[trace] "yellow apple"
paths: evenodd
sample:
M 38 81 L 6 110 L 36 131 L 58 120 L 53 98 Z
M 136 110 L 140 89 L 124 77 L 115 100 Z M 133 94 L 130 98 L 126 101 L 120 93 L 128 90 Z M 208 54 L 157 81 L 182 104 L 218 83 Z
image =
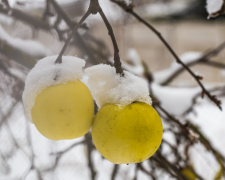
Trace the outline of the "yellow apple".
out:
M 74 81 L 63 84 L 59 84 L 48 87 L 46 89 L 42 90 L 40 94 L 36 97 L 34 105 L 31 111 L 32 120 L 39 132 L 46 137 L 53 140 L 71 139 L 80 137 L 87 133 L 91 126 L 94 113 L 94 106 L 92 96 L 88 88 L 85 84 L 80 81 Z
M 156 152 L 159 147 L 161 143 L 163 131 L 162 123 L 160 118 L 158 114 L 152 106 L 142 102 L 135 102 L 126 106 L 120 106 L 113 104 L 106 104 L 99 110 L 94 119 L 92 129 L 92 135 L 93 141 L 97 149 L 103 157 L 116 164 L 120 164 L 137 163 L 141 162 L 149 158 Z

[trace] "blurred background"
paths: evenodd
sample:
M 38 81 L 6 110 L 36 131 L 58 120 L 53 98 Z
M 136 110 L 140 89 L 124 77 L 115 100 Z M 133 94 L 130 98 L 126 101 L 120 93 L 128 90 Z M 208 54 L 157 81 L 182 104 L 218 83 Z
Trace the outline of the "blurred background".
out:
M 22 97 L 26 75 L 38 60 L 46 56 L 58 54 L 63 46 L 70 32 L 88 8 L 90 0 L 4 0 L 0 0 L 0 180 L 64 180 L 76 179 L 87 180 L 91 179 L 142 180 L 148 179 L 155 180 L 180 179 L 193 180 L 197 179 L 216 180 L 224 179 L 225 133 L 225 113 L 218 108 L 216 104 L 205 95 L 202 100 L 201 95 L 202 90 L 193 77 L 177 63 L 172 55 L 155 34 L 133 16 L 117 5 L 124 2 L 126 7 L 130 5 L 137 14 L 157 29 L 183 62 L 189 66 L 194 74 L 203 77 L 202 83 L 209 93 L 217 96 L 222 103 L 220 107 L 225 108 L 225 53 L 223 49 L 225 38 L 225 23 L 223 15 L 208 20 L 207 4 L 206 0 L 146 0 L 120 1 L 98 0 L 112 26 L 119 47 L 123 68 L 148 80 L 149 86 L 154 103 L 153 104 L 163 120 L 164 131 L 163 140 L 160 148 L 154 156 L 140 164 L 120 165 L 115 165 L 102 157 L 96 150 L 92 142 L 90 132 L 84 137 L 73 140 L 57 141 L 48 140 L 40 134 L 32 123 L 28 121 L 24 113 Z M 86 67 L 101 63 L 112 63 L 113 55 L 113 46 L 105 26 L 99 15 L 91 15 L 80 28 L 63 55 L 70 55 L 77 56 L 86 60 Z

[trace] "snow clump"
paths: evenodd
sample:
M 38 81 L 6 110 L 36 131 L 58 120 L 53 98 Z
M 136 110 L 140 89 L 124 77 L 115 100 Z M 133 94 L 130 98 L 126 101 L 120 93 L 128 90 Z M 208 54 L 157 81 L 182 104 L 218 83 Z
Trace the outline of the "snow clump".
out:
M 76 57 L 70 56 L 63 56 L 62 59 L 62 63 L 60 64 L 54 62 L 57 58 L 57 56 L 48 56 L 38 61 L 34 68 L 28 73 L 25 83 L 25 86 L 22 98 L 23 98 L 23 101 L 27 117 L 31 122 L 32 120 L 31 113 L 31 109 L 33 108 L 37 95 L 41 93 L 41 91 L 45 89 L 50 86 L 60 84 L 64 84 L 68 82 L 73 81 L 80 80 L 83 76 L 83 71 L 82 69 L 85 65 L 85 61 L 82 59 Z
M 85 70 L 89 77 L 88 82 L 88 84 L 91 90 L 91 92 L 99 108 L 106 104 L 114 104 L 122 106 L 125 106 L 135 101 L 145 102 L 146 103 L 151 105 L 152 101 L 149 95 L 149 91 L 147 82 L 143 79 L 132 74 L 126 71 L 124 71 L 124 76 L 120 76 L 120 74 L 117 74 L 115 68 L 108 65 L 102 64 L 98 64 L 100 65 L 93 66 Z
M 221 8 L 223 4 L 223 0 L 207 0 L 207 6 L 206 6 L 208 14 L 212 14 L 217 12 L 220 11 Z

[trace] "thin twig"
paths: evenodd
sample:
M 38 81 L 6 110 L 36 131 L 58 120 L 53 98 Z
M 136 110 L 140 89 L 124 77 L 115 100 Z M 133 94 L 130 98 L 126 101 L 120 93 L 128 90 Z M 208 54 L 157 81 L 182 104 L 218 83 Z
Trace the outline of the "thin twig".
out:
M 42 19 L 44 20 L 49 16 L 53 16 L 53 12 L 52 14 L 50 7 L 50 3 L 49 0 L 46 0 L 46 7 L 43 14 Z
M 95 180 L 96 174 L 95 168 L 94 167 L 92 159 L 92 155 L 91 157 L 94 147 L 91 140 L 91 136 L 88 132 L 85 136 L 85 142 L 87 146 L 88 158 L 88 166 L 90 170 L 91 174 L 91 179 L 94 180 Z
M 118 164 L 114 164 L 114 166 L 111 177 L 111 180 L 115 180 L 116 176 L 118 172 L 119 166 Z
M 54 8 L 58 16 L 59 16 L 64 20 L 67 25 L 71 30 L 72 31 L 76 25 L 77 23 L 74 22 L 59 5 L 55 0 L 48 0 Z M 76 33 L 75 34 L 75 40 L 77 40 L 73 43 L 77 43 L 75 44 L 79 45 L 80 49 L 84 51 L 92 61 L 98 62 L 98 59 L 96 58 L 95 57 L 90 49 L 90 46 L 87 46 L 87 45 L 84 41 L 80 34 L 78 32 Z M 81 25 L 80 27 L 82 28 L 83 26 Z
M 85 19 L 92 13 L 88 10 L 78 23 L 73 30 L 67 39 L 61 51 L 60 52 L 60 53 L 57 58 L 55 62 L 56 63 L 62 63 L 62 56 L 70 42 L 74 35 L 77 31 L 78 29 L 85 20 Z
M 192 103 L 182 114 L 182 116 L 184 116 L 193 111 L 195 106 L 197 103 L 197 99 L 201 96 L 201 92 L 199 93 L 197 93 L 192 99 Z M 225 86 L 222 86 L 218 87 L 214 87 L 207 90 L 211 93 L 215 92 L 219 92 L 224 93 L 225 91 Z M 218 96 L 220 97 L 220 93 L 219 96 L 217 93 L 217 97 Z
M 51 153 L 50 155 L 54 155 L 56 156 L 55 161 L 52 167 L 45 169 L 44 172 L 46 172 L 51 171 L 55 169 L 59 163 L 61 158 L 68 152 L 74 148 L 74 147 L 82 144 L 86 141 L 82 140 L 84 141 L 76 142 L 74 143 L 65 149 L 61 151 L 55 153 Z
M 57 2 L 54 1 L 56 0 L 46 0 L 46 3 L 51 3 L 57 12 L 58 14 L 59 15 L 64 19 L 67 25 L 69 24 L 73 24 L 74 27 L 75 23 L 72 21 L 71 20 L 67 15 L 61 8 L 57 3 Z
M 188 180 L 180 171 L 176 166 L 168 161 L 162 154 L 158 152 L 156 155 L 157 156 L 151 157 L 151 160 L 153 160 L 158 163 L 159 167 L 160 166 L 172 176 L 180 180 Z
M 216 62 L 210 61 L 210 57 L 211 58 L 219 53 L 225 48 L 225 42 L 221 44 L 216 48 L 200 57 L 186 64 L 186 66 L 190 67 L 199 63 L 200 63 L 211 66 L 218 68 L 225 69 L 225 64 L 218 62 Z M 177 78 L 179 74 L 183 72 L 185 69 L 182 67 L 181 67 L 175 71 L 160 84 L 164 86 L 168 84 L 176 78 Z
M 9 12 L 10 12 L 10 17 L 14 18 L 23 22 L 30 25 L 36 29 L 41 29 L 47 31 L 49 31 L 51 28 L 48 23 L 45 22 L 40 19 L 37 18 L 29 15 L 30 14 L 25 13 L 22 11 L 14 8 L 10 8 L 10 11 L 9 10 L 9 9 L 4 8 L 4 6 L 0 4 L 0 13 L 3 14 L 8 15 L 9 17 Z
M 112 40 L 113 45 L 114 49 L 114 67 L 116 68 L 116 72 L 119 74 L 121 74 L 121 76 L 124 76 L 122 66 L 121 68 L 121 63 L 119 54 L 119 50 L 114 34 L 111 26 L 106 17 L 101 8 L 100 7 L 99 13 L 101 16 L 108 30 L 108 33 Z
M 119 49 L 114 35 L 113 30 L 109 22 L 101 8 L 99 4 L 98 0 L 90 0 L 90 4 L 88 9 L 84 16 L 83 16 L 79 22 L 75 27 L 70 35 L 67 39 L 60 53 L 55 62 L 56 63 L 62 63 L 62 56 L 66 49 L 69 44 L 69 43 L 77 31 L 78 29 L 89 15 L 91 14 L 95 14 L 99 13 L 103 20 L 107 28 L 113 44 L 114 50 L 114 65 L 116 69 L 116 72 L 122 76 L 124 75 L 123 72 L 123 70 L 121 66 L 121 62 L 119 54 Z M 51 0 L 52 2 L 55 0 Z M 65 21 L 69 21 L 68 19 Z

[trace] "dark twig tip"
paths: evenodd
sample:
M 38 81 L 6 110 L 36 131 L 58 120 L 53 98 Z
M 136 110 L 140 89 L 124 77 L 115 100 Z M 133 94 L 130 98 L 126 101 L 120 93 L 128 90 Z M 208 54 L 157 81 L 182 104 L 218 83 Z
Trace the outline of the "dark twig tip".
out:
M 203 76 L 197 75 L 196 74 L 196 78 L 200 79 L 198 80 L 203 80 Z
M 204 91 L 202 91 L 201 96 L 203 99 L 204 97 Z
M 56 65 L 57 63 L 60 64 L 62 63 L 62 57 L 58 56 L 55 62 Z

